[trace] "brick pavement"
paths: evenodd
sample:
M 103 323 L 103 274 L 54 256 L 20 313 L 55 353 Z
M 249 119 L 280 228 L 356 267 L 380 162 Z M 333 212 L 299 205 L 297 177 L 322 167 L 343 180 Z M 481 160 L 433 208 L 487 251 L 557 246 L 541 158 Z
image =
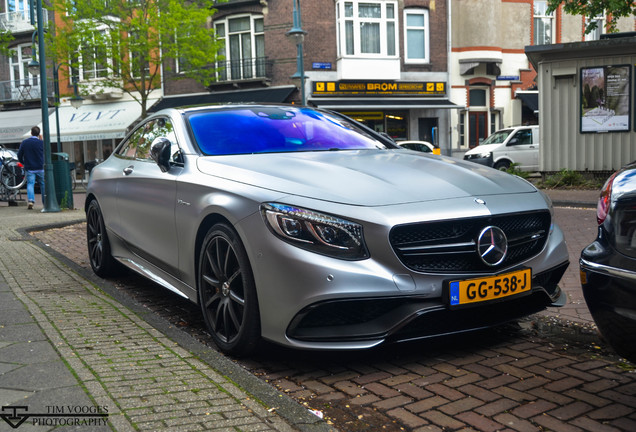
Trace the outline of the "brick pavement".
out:
M 491 431 L 631 431 L 636 430 L 636 375 L 634 366 L 613 355 L 598 338 L 579 294 L 577 259 L 581 248 L 595 237 L 594 211 L 573 206 L 554 210 L 557 220 L 564 229 L 573 261 L 562 283 L 571 302 L 566 307 L 534 316 L 515 325 L 462 337 L 385 347 L 361 353 L 306 353 L 272 346 L 250 359 L 239 361 L 242 366 L 263 381 L 307 407 L 321 411 L 341 431 L 375 430 L 396 431 L 474 430 Z M 178 321 L 197 313 L 197 309 L 177 302 L 169 293 L 157 294 L 155 288 L 133 281 L 121 281 L 120 290 L 134 296 L 145 305 L 164 303 L 180 309 L 177 313 Z M 37 235 L 46 243 L 58 248 L 82 266 L 83 230 L 69 227 L 63 230 L 48 230 Z M 195 327 L 203 324 L 191 319 L 182 329 L 192 333 L 204 344 L 211 344 L 204 331 Z M 579 333 L 577 329 L 585 329 L 582 339 Z
M 69 211 L 46 214 L 20 207 L 2 207 L 0 273 L 0 431 L 11 430 L 7 414 L 14 414 L 13 425 L 27 414 L 32 415 L 22 427 L 27 430 L 49 430 L 53 424 L 69 425 L 76 411 L 107 414 L 107 424 L 80 424 L 82 430 L 180 430 L 227 431 L 231 430 L 278 431 L 331 429 L 311 413 L 287 420 L 277 414 L 278 405 L 267 405 L 259 396 L 256 388 L 242 388 L 238 385 L 242 369 L 227 367 L 234 375 L 230 376 L 181 346 L 95 286 L 94 282 L 79 274 L 18 231 L 19 227 L 76 221 L 84 216 L 83 211 Z M 44 419 L 33 416 L 53 413 L 66 415 Z M 40 428 L 36 420 L 49 422 Z M 217 363 L 228 362 L 218 355 Z M 296 414 L 305 412 L 299 405 Z

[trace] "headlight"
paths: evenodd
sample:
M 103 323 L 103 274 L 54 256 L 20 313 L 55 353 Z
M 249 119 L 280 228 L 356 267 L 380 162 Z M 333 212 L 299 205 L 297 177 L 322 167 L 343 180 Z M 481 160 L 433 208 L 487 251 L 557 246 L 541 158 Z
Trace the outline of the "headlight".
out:
M 487 158 L 491 156 L 491 152 L 483 152 L 485 153 L 481 153 L 481 157 L 483 158 Z
M 276 236 L 289 243 L 301 248 L 317 253 L 341 259 L 352 260 L 358 260 L 368 258 L 368 253 L 363 240 L 362 225 L 333 216 L 297 207 L 274 203 L 263 203 L 261 207 L 261 212 L 268 227 Z

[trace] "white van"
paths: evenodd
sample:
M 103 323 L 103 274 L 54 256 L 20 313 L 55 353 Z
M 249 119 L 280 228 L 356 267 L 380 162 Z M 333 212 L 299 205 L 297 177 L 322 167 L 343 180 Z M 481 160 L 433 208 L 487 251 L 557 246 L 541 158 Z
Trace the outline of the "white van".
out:
M 514 163 L 518 164 L 517 168 L 524 171 L 538 171 L 539 166 L 539 126 L 519 126 L 499 130 L 490 135 L 485 141 L 478 146 L 470 150 L 464 155 L 464 159 L 501 170 L 506 170 Z

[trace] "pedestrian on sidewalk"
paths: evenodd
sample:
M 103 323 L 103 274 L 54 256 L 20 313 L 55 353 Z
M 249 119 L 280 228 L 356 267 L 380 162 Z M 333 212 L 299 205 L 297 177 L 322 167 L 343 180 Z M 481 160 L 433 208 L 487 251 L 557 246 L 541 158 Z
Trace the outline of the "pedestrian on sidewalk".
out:
M 26 172 L 27 182 L 27 191 L 28 209 L 32 210 L 35 203 L 35 191 L 34 188 L 36 179 L 40 186 L 40 191 L 42 198 L 44 204 L 45 185 L 44 187 L 44 144 L 40 135 L 40 128 L 34 125 L 31 129 L 31 136 L 23 141 L 20 146 L 18 152 L 18 159 L 24 166 Z

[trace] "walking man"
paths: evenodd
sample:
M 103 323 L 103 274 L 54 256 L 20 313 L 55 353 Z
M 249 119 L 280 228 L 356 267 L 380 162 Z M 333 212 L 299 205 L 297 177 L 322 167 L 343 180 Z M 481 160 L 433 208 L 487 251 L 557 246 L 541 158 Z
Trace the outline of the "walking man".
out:
M 44 185 L 44 142 L 39 138 L 40 134 L 40 129 L 37 125 L 31 128 L 31 136 L 23 141 L 20 146 L 18 152 L 18 159 L 23 164 L 26 171 L 27 181 L 27 191 L 28 209 L 32 210 L 35 203 L 35 190 L 34 192 L 35 181 L 37 180 L 40 186 L 40 191 L 42 198 L 42 202 L 44 203 L 45 186 Z

